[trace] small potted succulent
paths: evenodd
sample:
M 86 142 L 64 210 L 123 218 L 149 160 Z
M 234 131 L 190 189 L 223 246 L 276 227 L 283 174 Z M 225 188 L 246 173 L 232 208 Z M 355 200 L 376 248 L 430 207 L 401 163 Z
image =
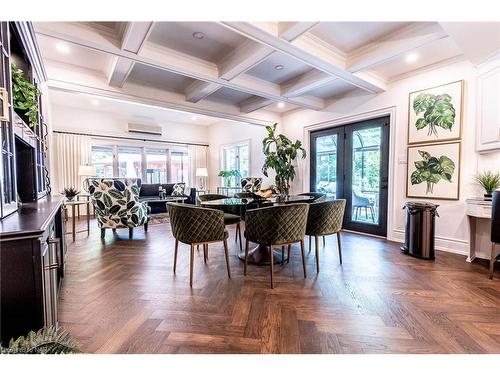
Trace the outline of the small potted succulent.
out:
M 65 198 L 69 201 L 73 201 L 74 199 L 80 192 L 76 189 L 72 187 L 68 187 L 70 188 L 64 188 L 64 190 L 60 193 L 65 196 Z
M 484 171 L 475 176 L 474 179 L 486 192 L 484 195 L 485 199 L 490 200 L 494 191 L 500 188 L 500 172 Z

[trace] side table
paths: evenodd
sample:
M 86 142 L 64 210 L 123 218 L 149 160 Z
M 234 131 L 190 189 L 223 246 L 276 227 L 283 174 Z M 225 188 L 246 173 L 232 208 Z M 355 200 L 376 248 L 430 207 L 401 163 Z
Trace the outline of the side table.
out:
M 67 213 L 67 211 L 68 207 L 71 207 L 72 223 L 72 231 L 70 232 L 66 232 L 66 234 L 72 234 L 72 241 L 75 242 L 76 234 L 77 233 L 84 232 L 86 231 L 89 236 L 90 233 L 90 215 L 87 215 L 87 228 L 86 230 L 82 230 L 77 232 L 76 229 L 76 219 L 77 213 L 75 209 L 75 207 L 79 207 L 81 205 L 86 205 L 87 207 L 87 212 L 89 212 L 90 206 L 90 200 L 84 201 L 80 201 L 76 200 L 74 201 L 65 201 L 64 204 L 64 208 Z

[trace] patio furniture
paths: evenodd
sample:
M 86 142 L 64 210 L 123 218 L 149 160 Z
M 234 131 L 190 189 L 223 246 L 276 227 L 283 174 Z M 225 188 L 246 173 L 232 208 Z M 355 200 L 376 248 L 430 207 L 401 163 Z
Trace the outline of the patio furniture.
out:
M 355 219 L 356 221 L 358 217 L 358 213 L 360 216 L 361 212 L 361 208 L 362 210 L 364 207 L 365 213 L 365 218 L 368 219 L 367 211 L 369 208 L 371 216 L 373 222 L 375 222 L 374 205 L 374 203 L 370 201 L 367 197 L 362 196 L 359 194 L 354 190 L 352 192 L 353 197 L 352 206 L 352 207 L 355 213 Z

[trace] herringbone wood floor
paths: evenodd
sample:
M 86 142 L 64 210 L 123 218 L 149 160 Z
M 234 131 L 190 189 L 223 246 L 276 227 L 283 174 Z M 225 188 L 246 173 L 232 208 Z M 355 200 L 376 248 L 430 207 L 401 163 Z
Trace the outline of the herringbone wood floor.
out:
M 234 242 L 234 228 L 230 228 L 232 280 L 227 279 L 222 245 L 210 245 L 208 265 L 203 265 L 203 250 L 196 255 L 194 286 L 189 288 L 188 246 L 182 245 L 179 252 L 177 275 L 173 276 L 173 241 L 168 224 L 153 225 L 146 235 L 141 228 L 135 231 L 135 239 L 129 242 L 127 230 L 118 231 L 117 237 L 108 232 L 105 244 L 101 243 L 97 226 L 93 221 L 90 238 L 80 232 L 74 245 L 70 243 L 67 262 L 67 275 L 63 282 L 59 301 L 60 323 L 81 343 L 83 351 L 95 353 L 500 353 L 500 276 L 498 270 L 493 281 L 487 279 L 486 264 L 467 264 L 463 256 L 439 252 L 435 262 L 414 259 L 400 253 L 398 244 L 374 238 L 347 233 L 343 234 L 343 265 L 339 266 L 335 236 L 327 239 L 326 248 L 321 247 L 320 274 L 315 273 L 314 252 L 307 254 L 308 277 L 304 281 L 299 246 L 293 246 L 291 264 L 276 267 L 275 289 L 269 289 L 269 268 L 249 265 L 249 276 L 243 277 L 243 264 L 237 257 L 237 248 Z

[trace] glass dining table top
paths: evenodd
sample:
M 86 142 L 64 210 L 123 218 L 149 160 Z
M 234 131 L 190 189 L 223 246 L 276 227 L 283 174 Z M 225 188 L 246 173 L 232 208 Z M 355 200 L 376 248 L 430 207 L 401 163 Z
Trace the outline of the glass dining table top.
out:
M 281 197 L 274 197 L 260 200 L 256 200 L 253 198 L 227 198 L 208 201 L 200 202 L 204 206 L 243 206 L 247 205 L 251 203 L 266 204 L 277 204 L 300 203 L 308 203 L 313 202 L 314 198 L 310 196 L 292 195 L 285 198 Z

